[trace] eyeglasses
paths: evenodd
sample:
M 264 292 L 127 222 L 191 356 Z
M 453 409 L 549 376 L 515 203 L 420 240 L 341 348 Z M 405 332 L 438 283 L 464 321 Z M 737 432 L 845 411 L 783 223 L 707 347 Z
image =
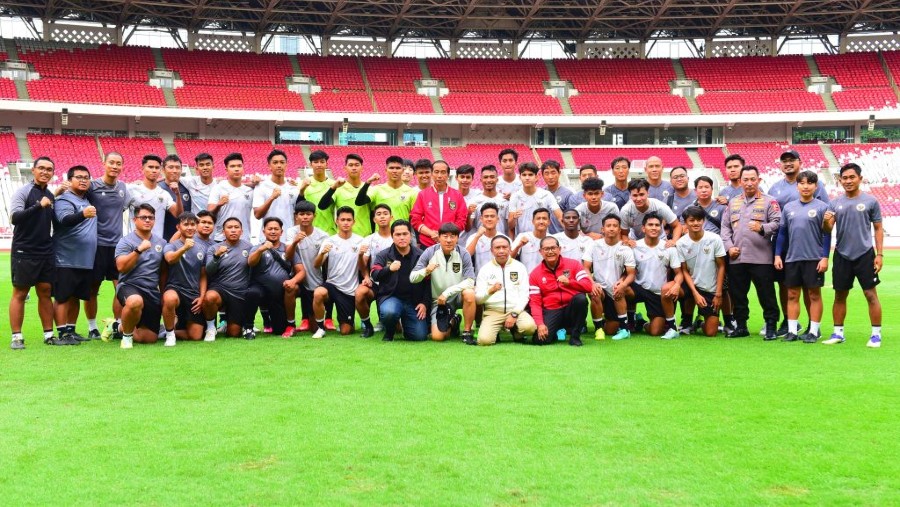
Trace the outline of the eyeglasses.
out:
M 557 246 L 548 246 L 550 247 L 545 247 L 541 248 L 542 251 L 549 252 L 558 250 L 560 248 Z
M 90 176 L 73 176 L 72 179 L 82 181 L 90 181 Z
M 150 221 L 155 220 L 156 217 L 152 215 L 144 215 L 140 216 L 136 216 L 135 219 L 137 220 Z

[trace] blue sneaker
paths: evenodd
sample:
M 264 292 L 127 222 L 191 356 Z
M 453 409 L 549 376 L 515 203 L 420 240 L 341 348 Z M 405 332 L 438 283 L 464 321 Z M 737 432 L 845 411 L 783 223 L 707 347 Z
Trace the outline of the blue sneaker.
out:
M 831 345 L 843 343 L 846 340 L 843 336 L 836 334 L 833 333 L 828 340 L 823 341 L 822 343 L 826 345 Z
M 627 329 L 623 328 L 620 328 L 617 332 L 611 339 L 615 341 L 622 340 L 626 339 L 630 337 L 630 333 Z
M 878 335 L 875 335 L 871 336 L 869 341 L 868 341 L 866 346 L 870 348 L 880 348 L 881 344 L 881 337 Z
M 559 329 L 556 334 L 557 336 L 557 340 L 560 341 L 565 341 L 567 337 L 567 333 L 565 329 Z

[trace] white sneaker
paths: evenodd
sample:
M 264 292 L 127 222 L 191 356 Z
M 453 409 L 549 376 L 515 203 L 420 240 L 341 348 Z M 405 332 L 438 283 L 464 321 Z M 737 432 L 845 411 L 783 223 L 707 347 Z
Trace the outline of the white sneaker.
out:
M 174 333 L 170 335 L 167 334 L 164 346 L 169 347 L 174 347 L 176 344 L 176 338 L 174 334 Z
M 871 336 L 869 341 L 868 341 L 866 346 L 870 348 L 880 348 L 881 344 L 881 337 L 878 335 L 875 335 Z
M 672 328 L 671 328 L 667 330 L 665 334 L 661 336 L 662 339 L 669 340 L 677 338 L 679 336 L 679 332 L 676 330 Z
M 326 330 L 322 327 L 320 327 L 311 337 L 315 339 L 320 339 L 324 338 L 326 334 Z
M 216 341 L 216 329 L 207 329 L 205 334 L 204 341 L 207 342 L 212 342 Z
M 374 325 L 374 332 L 377 333 L 382 332 L 384 331 L 384 327 L 382 323 L 380 322 L 379 322 Z
M 759 332 L 759 335 L 762 336 L 766 336 L 766 327 L 764 324 L 762 328 Z
M 133 337 L 123 336 L 122 340 L 121 338 L 120 347 L 123 349 L 132 349 L 133 347 Z
M 845 341 L 844 337 L 836 334 L 832 334 L 829 339 L 826 340 L 822 342 L 823 344 L 828 345 L 833 345 L 842 343 Z

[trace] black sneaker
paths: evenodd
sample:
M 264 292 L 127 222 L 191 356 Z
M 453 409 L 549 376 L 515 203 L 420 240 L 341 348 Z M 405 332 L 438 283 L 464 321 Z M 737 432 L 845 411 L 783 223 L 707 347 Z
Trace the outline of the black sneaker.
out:
M 778 337 L 776 329 L 776 325 L 773 321 L 772 323 L 766 323 L 764 341 L 772 341 L 777 339 Z
M 67 333 L 75 340 L 79 342 L 86 342 L 91 340 L 91 338 L 82 336 L 76 332 L 72 331 L 73 332 Z
M 462 338 L 462 341 L 467 345 L 477 345 L 477 342 L 474 337 L 472 332 L 470 331 L 466 331 L 461 334 Z
M 582 340 L 578 337 L 574 336 L 569 339 L 569 345 L 572 346 L 579 347 L 583 345 Z
M 101 335 L 99 330 L 95 329 L 89 331 L 88 339 L 92 340 L 96 340 L 101 339 Z
M 793 342 L 798 341 L 801 339 L 800 338 L 797 334 L 788 332 L 788 334 L 784 336 L 783 341 L 788 342 Z
M 10 348 L 13 350 L 21 350 L 25 349 L 25 346 L 24 339 L 15 339 L 11 341 Z
M 460 337 L 460 331 L 461 319 L 458 314 L 454 314 L 451 319 L 450 325 L 451 327 L 451 336 L 456 337 Z
M 779 337 L 784 337 L 789 334 L 789 329 L 788 324 L 786 320 L 784 320 L 778 328 L 776 332 L 776 336 Z
M 60 346 L 73 345 L 78 345 L 81 343 L 76 340 L 67 338 L 67 334 L 59 337 L 54 336 L 48 337 L 43 340 L 46 345 Z
M 800 338 L 804 343 L 813 344 L 811 343 L 816 343 L 820 337 L 820 333 L 815 333 L 815 334 L 807 332 L 800 336 Z
M 750 334 L 748 328 L 745 326 L 738 325 L 730 332 L 724 335 L 729 338 L 733 338 L 748 337 Z
M 519 330 L 516 324 L 510 329 L 510 333 L 514 342 L 520 343 L 525 341 L 525 337 L 524 336 Z
M 254 330 L 251 328 L 250 329 L 246 329 L 243 334 L 243 338 L 247 340 L 253 340 L 256 338 L 256 334 Z
M 112 327 L 112 339 L 115 340 L 121 340 L 123 335 L 120 329 L 120 324 L 117 322 L 113 322 Z
M 392 342 L 394 338 L 386 335 L 382 337 L 382 341 L 385 342 Z
M 371 337 L 375 334 L 374 329 L 374 327 L 370 324 L 363 324 L 361 333 L 361 337 L 363 338 L 367 338 Z

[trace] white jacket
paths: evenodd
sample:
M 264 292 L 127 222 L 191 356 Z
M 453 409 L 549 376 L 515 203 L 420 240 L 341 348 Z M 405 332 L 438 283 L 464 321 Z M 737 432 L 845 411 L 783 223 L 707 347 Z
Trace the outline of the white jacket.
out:
M 520 314 L 525 309 L 529 301 L 529 274 L 524 264 L 510 257 L 505 266 L 499 265 L 495 259 L 481 268 L 478 273 L 476 281 L 476 303 L 484 305 L 485 310 L 499 311 L 505 313 L 515 312 Z M 489 295 L 488 290 L 492 285 L 499 282 L 503 285 L 502 289 Z

